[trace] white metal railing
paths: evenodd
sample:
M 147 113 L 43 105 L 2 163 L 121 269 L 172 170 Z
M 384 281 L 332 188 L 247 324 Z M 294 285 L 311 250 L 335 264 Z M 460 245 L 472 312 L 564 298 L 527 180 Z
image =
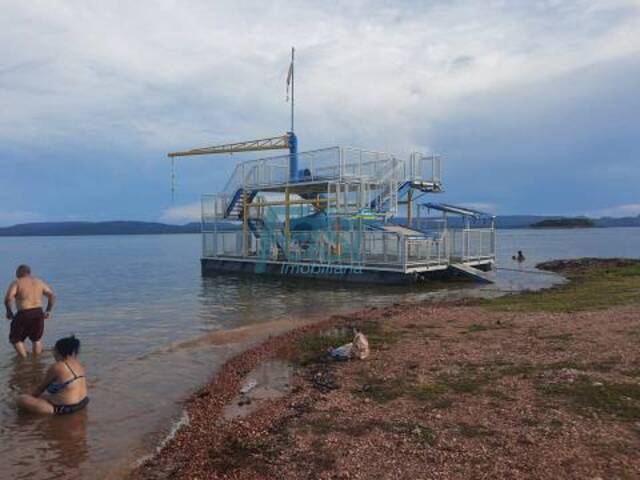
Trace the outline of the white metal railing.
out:
M 404 180 L 427 182 L 435 184 L 442 184 L 441 165 L 441 157 L 437 155 L 425 155 L 415 151 L 405 163 Z
M 417 238 L 406 237 L 393 232 L 373 231 L 319 231 L 293 232 L 287 241 L 281 231 L 260 230 L 257 234 L 244 235 L 240 229 L 214 232 L 203 232 L 203 257 L 226 257 L 250 259 L 256 261 L 286 261 L 290 263 L 308 262 L 307 263 L 369 266 L 402 270 L 416 266 L 433 265 L 446 265 L 448 261 L 445 239 Z
M 223 193 L 216 194 L 206 194 L 201 196 L 202 208 L 202 220 L 203 226 L 208 225 L 218 220 L 223 218 L 232 196 L 231 194 Z M 208 228 L 204 228 L 206 231 Z
M 332 147 L 317 150 L 298 153 L 298 181 L 337 180 L 343 180 L 357 178 L 365 178 L 374 182 L 388 174 L 390 170 L 399 173 L 396 166 L 401 162 L 393 156 L 385 153 L 364 150 L 347 147 Z M 255 189 L 260 187 L 284 184 L 290 181 L 289 163 L 290 154 L 246 161 L 237 165 L 224 189 L 224 193 L 232 193 L 242 187 Z
M 349 147 L 333 147 L 311 151 L 298 153 L 298 182 L 328 181 L 333 182 L 360 182 L 366 185 L 372 194 L 366 206 L 372 206 L 391 215 L 397 212 L 398 204 L 398 187 L 405 181 L 429 182 L 440 186 L 441 178 L 441 161 L 439 156 L 414 153 L 406 160 L 401 160 L 387 153 L 366 150 Z M 237 165 L 219 197 L 220 202 L 226 201 L 228 206 L 234 195 L 239 189 L 256 190 L 286 184 L 291 181 L 289 169 L 290 154 L 246 161 Z
M 474 229 L 449 229 L 446 231 L 447 247 L 452 261 L 469 261 L 486 259 L 495 257 L 495 229 L 487 228 L 478 228 Z

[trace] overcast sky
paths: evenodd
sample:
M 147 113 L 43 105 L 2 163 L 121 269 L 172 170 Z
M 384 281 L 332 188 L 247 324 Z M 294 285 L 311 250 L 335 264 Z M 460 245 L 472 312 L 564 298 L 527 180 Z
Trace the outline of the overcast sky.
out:
M 179 162 L 175 203 L 171 203 L 168 151 L 278 135 L 288 130 L 288 106 L 285 102 L 285 80 L 291 45 L 296 45 L 297 129 L 301 150 L 343 144 L 407 155 L 412 149 L 443 155 L 446 193 L 433 200 L 479 206 L 496 213 L 640 215 L 640 0 L 575 1 L 349 1 L 345 2 L 223 1 L 55 1 L 0 0 L 0 224 L 49 220 L 93 220 L 126 219 L 184 222 L 192 219 L 200 193 L 220 190 L 240 156 L 183 159 Z

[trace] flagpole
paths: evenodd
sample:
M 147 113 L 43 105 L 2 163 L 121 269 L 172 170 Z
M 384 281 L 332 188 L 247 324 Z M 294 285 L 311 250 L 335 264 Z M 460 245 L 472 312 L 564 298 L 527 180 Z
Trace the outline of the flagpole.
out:
M 291 53 L 291 132 L 294 133 L 294 82 L 294 60 L 295 50 L 292 46 Z

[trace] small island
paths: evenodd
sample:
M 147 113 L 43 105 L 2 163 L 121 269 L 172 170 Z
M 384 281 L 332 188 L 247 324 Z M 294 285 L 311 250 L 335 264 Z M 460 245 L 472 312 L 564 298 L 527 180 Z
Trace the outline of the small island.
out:
M 569 218 L 547 219 L 534 223 L 529 226 L 532 228 L 590 228 L 595 226 L 593 220 L 583 217 L 578 218 Z

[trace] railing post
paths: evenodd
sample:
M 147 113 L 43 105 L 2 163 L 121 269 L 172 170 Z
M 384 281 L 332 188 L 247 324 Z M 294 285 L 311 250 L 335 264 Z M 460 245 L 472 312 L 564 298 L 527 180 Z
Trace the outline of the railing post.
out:
M 469 256 L 469 244 L 470 232 L 469 230 L 465 230 L 465 250 L 464 255 L 466 260 Z

